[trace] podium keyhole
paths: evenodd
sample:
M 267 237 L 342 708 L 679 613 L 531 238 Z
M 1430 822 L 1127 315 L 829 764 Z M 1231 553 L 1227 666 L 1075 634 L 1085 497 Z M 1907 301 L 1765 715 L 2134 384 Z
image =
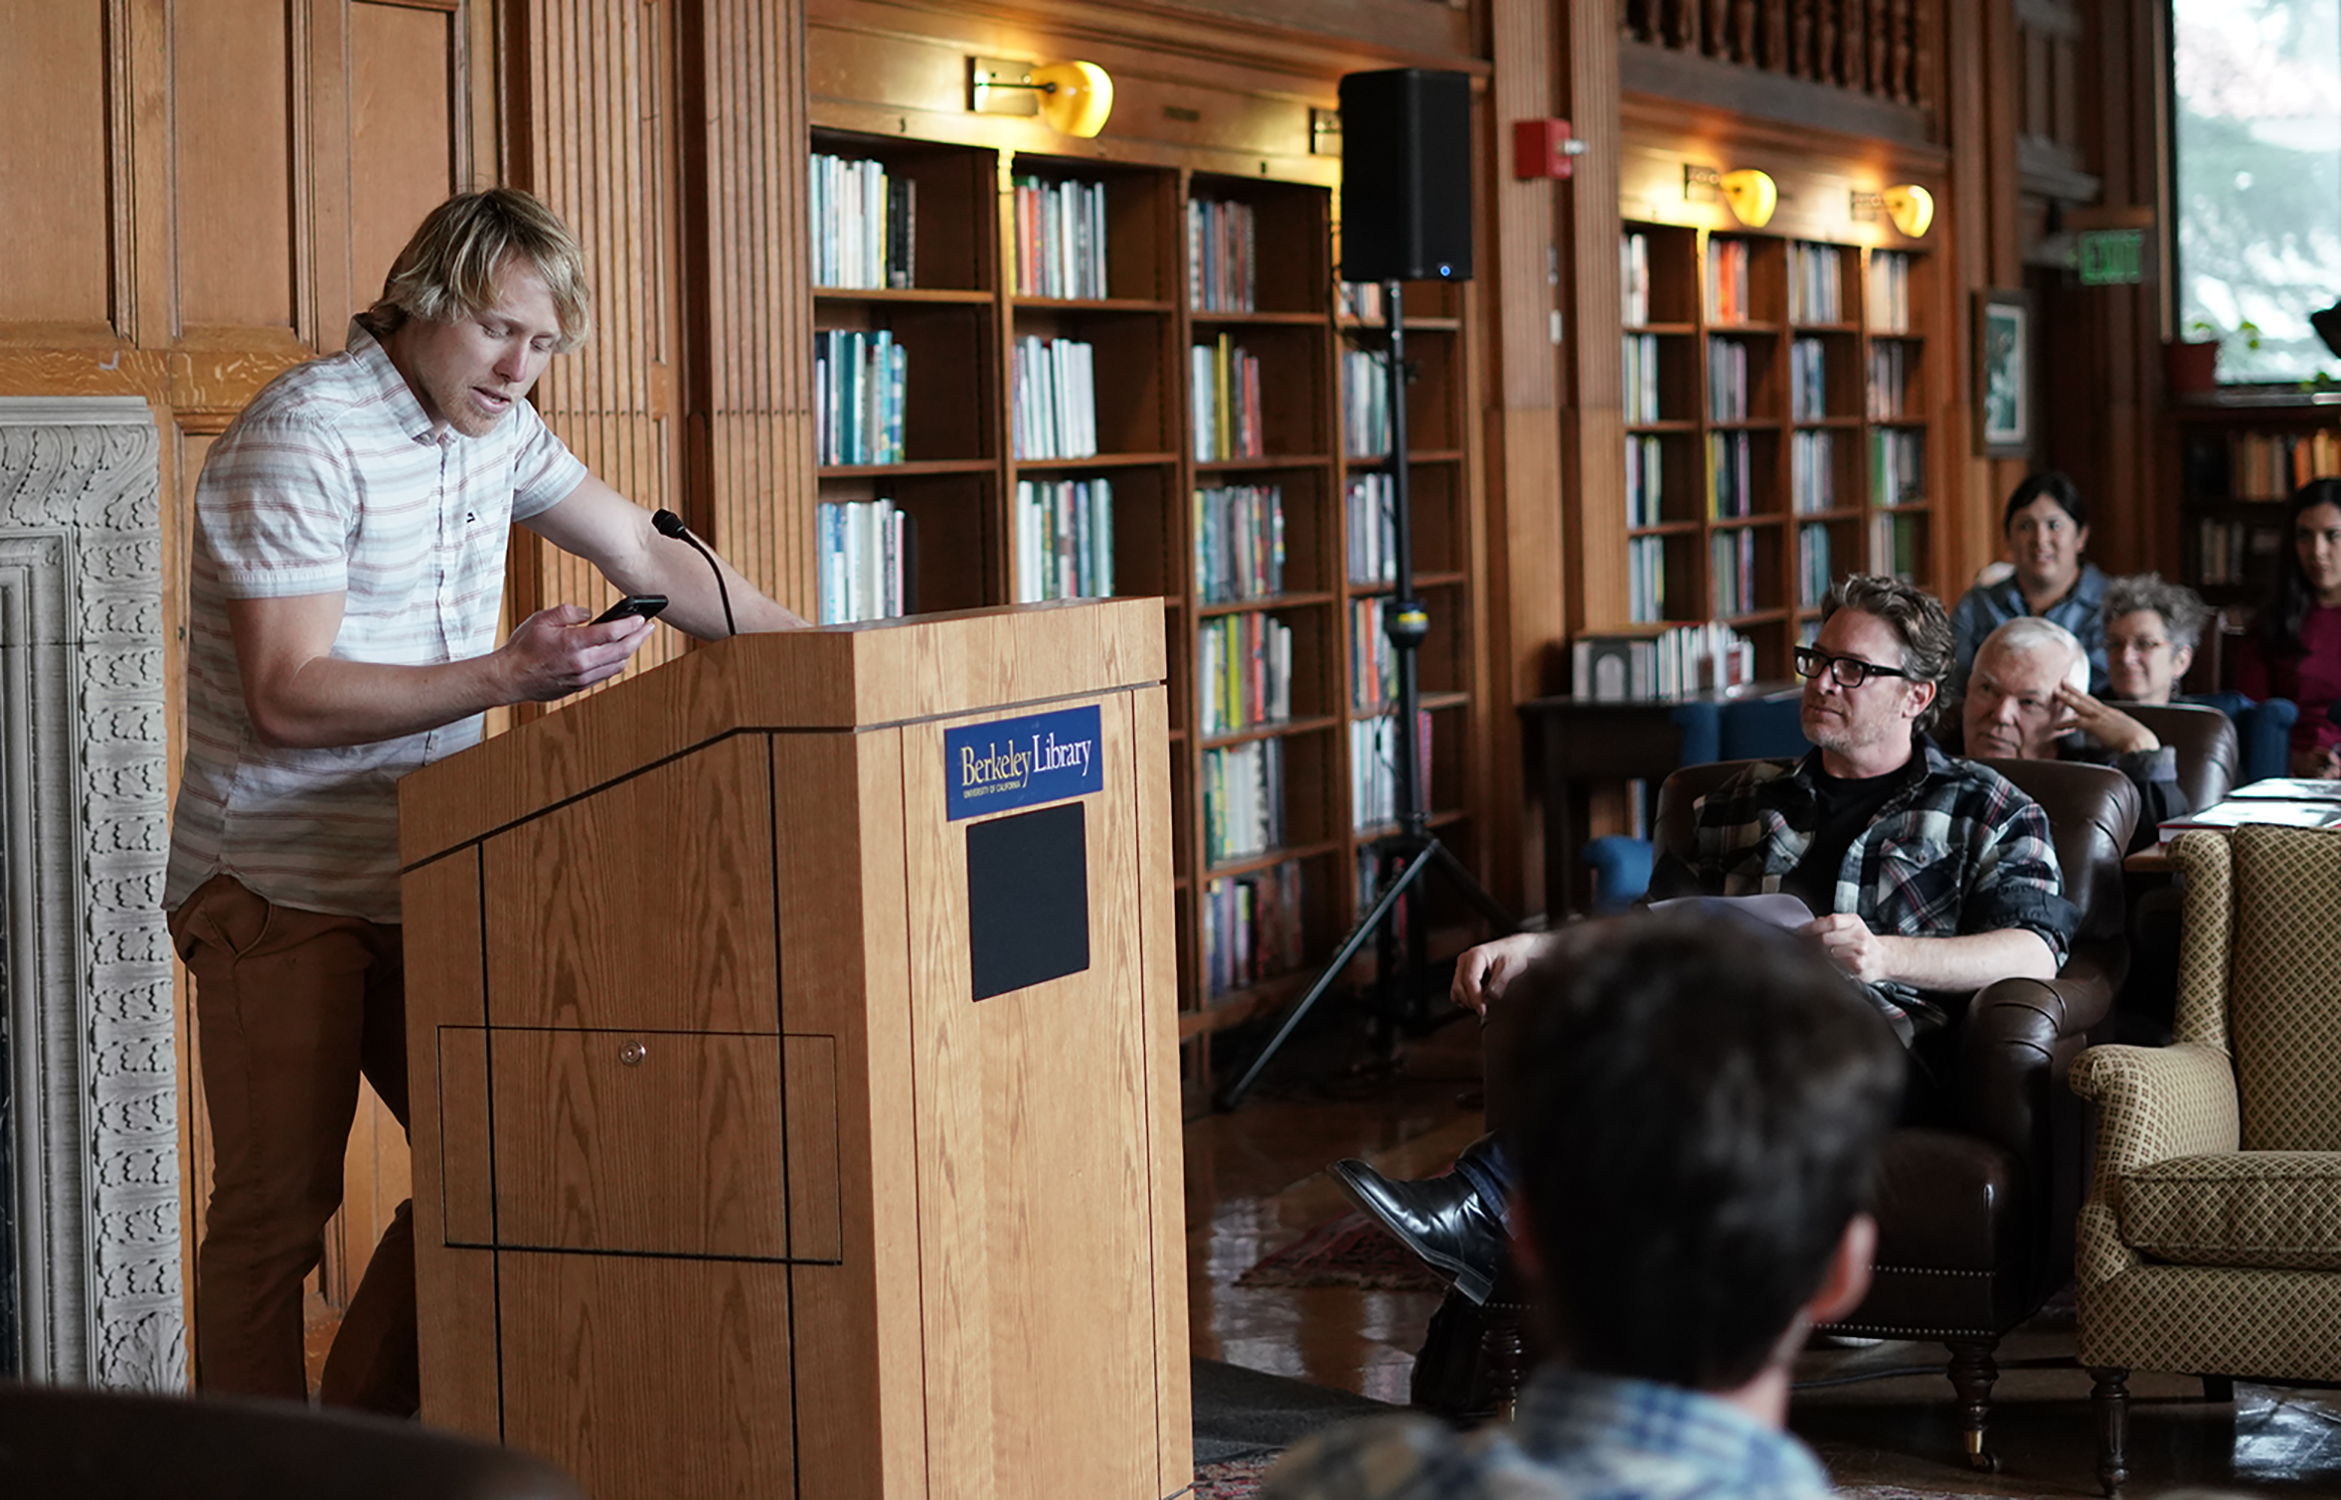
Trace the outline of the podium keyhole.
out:
M 628 1040 L 620 1049 L 619 1057 L 622 1064 L 631 1067 L 639 1066 L 647 1057 L 647 1047 L 639 1040 Z

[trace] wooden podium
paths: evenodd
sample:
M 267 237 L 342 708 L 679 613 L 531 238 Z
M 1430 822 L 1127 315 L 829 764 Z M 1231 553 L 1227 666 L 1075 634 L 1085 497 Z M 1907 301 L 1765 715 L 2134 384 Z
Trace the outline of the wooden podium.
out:
M 598 1500 L 697 1500 L 701 1497 L 1161 1500 L 1192 1483 L 1162 605 L 1141 599 L 1013 608 L 728 640 L 632 679 L 406 778 L 400 802 L 424 1419 L 502 1440 L 567 1467 Z

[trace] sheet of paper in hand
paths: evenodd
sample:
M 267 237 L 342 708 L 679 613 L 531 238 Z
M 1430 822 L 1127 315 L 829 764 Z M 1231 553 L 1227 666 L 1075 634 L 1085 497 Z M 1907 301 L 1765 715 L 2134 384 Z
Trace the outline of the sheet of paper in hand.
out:
M 1797 897 L 1781 891 L 1740 897 L 1696 896 L 1652 902 L 1647 909 L 1651 911 L 1700 912 L 1727 915 L 1792 929 L 1814 920 L 1814 913 Z

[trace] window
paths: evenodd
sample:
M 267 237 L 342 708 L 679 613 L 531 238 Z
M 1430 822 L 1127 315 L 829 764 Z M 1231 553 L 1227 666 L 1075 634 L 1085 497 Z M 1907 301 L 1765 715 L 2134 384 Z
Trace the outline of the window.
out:
M 2222 382 L 2292 382 L 2341 372 L 2341 365 L 2309 326 L 2309 314 L 2341 300 L 2341 0 L 2173 0 L 2175 176 L 2179 329 L 2186 338 L 2219 338 Z

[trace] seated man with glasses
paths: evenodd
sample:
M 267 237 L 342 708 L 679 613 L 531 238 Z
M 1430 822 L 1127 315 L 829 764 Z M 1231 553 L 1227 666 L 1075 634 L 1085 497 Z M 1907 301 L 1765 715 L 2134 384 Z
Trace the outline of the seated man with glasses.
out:
M 2078 909 L 2065 900 L 2048 820 L 2040 806 L 1995 771 L 1943 753 L 1925 734 L 1952 660 L 1952 629 L 1938 601 L 1898 579 L 1854 575 L 1835 585 L 1815 646 L 1797 651 L 1803 734 L 1816 748 L 1797 761 L 1759 762 L 1694 804 L 1695 844 L 1690 860 L 1664 856 L 1652 873 L 1652 899 L 1787 892 L 1819 915 L 1803 927 L 1866 992 L 1910 1052 L 1912 1118 L 1930 1117 L 1942 1061 L 1955 1053 L 1954 1020 L 1976 990 L 2003 977 L 2054 978 L 2078 924 Z M 1485 1300 L 1500 1264 L 1511 1175 L 1491 1137 L 1468 1147 L 1450 1175 L 1414 1182 L 1390 1182 L 1360 1160 L 1336 1163 L 1332 1173 L 1358 1203 L 1477 1302 Z M 1482 1012 L 1529 963 L 1560 944 L 1557 934 L 1531 932 L 1480 945 L 1459 958 L 1452 992 L 1456 1002 Z

